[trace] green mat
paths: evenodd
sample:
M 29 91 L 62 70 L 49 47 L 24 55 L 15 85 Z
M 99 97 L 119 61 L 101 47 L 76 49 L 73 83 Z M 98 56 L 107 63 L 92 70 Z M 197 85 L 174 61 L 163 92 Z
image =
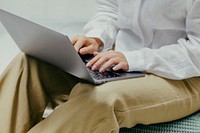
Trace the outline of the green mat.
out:
M 150 125 L 138 125 L 132 128 L 122 128 L 120 129 L 120 133 L 200 133 L 200 111 L 196 113 L 182 119 L 176 121 L 165 123 Z

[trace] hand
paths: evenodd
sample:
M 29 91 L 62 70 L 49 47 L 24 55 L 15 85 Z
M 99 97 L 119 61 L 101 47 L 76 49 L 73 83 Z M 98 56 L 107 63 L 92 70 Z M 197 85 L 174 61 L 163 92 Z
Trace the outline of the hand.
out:
M 103 45 L 102 41 L 98 38 L 91 38 L 83 36 L 78 36 L 80 35 L 73 37 L 71 40 L 72 43 L 77 52 L 79 52 L 79 53 L 84 55 L 85 54 L 93 54 L 94 52 L 98 52 L 100 47 L 104 46 Z
M 100 68 L 99 72 L 103 72 L 107 69 L 113 66 L 114 64 L 114 67 L 112 69 L 115 71 L 122 69 L 122 70 L 127 71 L 128 69 L 128 63 L 125 57 L 121 52 L 118 52 L 111 50 L 110 51 L 103 53 L 94 52 L 94 56 L 96 56 L 85 65 L 88 67 L 92 67 L 92 70 L 96 70 Z

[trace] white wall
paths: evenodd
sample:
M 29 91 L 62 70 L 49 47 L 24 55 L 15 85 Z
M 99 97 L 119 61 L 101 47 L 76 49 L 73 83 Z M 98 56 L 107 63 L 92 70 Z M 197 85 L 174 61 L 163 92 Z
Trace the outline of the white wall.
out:
M 2 9 L 10 12 L 30 20 L 60 32 L 65 34 L 69 36 L 70 37 L 75 35 L 76 34 L 82 34 L 81 30 L 84 25 L 91 17 L 95 12 L 96 8 L 96 5 L 95 0 L 0 0 L 0 9 Z M 2 71 L 11 60 L 19 51 L 11 37 L 8 34 L 1 24 L 0 25 L 0 74 Z
M 0 0 L 0 7 L 1 9 L 5 9 L 9 11 L 14 12 L 19 15 L 34 19 L 42 19 L 52 21 L 59 20 L 59 22 L 61 22 L 86 21 L 94 13 L 95 7 L 95 0 Z

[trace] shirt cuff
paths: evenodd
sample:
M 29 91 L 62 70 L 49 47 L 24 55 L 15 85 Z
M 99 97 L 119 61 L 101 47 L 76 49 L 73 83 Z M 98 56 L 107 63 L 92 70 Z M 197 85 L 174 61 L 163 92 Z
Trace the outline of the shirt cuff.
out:
M 126 51 L 122 52 L 124 55 L 128 63 L 129 67 L 129 68 L 128 72 L 135 71 L 145 71 L 146 69 L 146 63 L 144 55 L 142 51 L 140 50 L 136 50 L 138 51 Z

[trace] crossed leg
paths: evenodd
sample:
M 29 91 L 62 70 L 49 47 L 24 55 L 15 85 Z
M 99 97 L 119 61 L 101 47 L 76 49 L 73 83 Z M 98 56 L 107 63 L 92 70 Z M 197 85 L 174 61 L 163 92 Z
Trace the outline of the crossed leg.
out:
M 68 95 L 73 87 L 78 81 L 78 79 L 70 75 L 65 73 L 57 68 L 53 66 L 35 59 L 22 53 L 20 53 L 9 65 L 1 76 L 0 79 L 0 118 L 1 122 L 0 127 L 0 133 L 24 133 L 28 131 L 32 127 L 36 124 L 41 121 L 44 110 L 50 101 L 54 107 L 63 102 L 67 101 Z
M 118 132 L 120 127 L 131 127 L 139 123 L 148 124 L 163 122 L 174 120 L 190 114 L 200 109 L 200 78 L 193 78 L 179 81 L 166 79 L 149 74 L 144 77 L 122 80 L 110 82 L 97 86 L 90 84 L 84 83 L 79 79 L 69 74 L 65 73 L 57 68 L 46 63 L 42 62 L 24 54 L 20 54 L 16 58 L 9 66 L 1 77 L 0 84 L 0 119 L 5 122 L 0 125 L 0 132 L 15 133 L 21 133 L 29 131 L 31 133 L 45 132 L 52 133 L 73 133 L 103 133 Z M 46 106 L 50 102 L 55 106 L 61 103 L 61 106 L 57 109 L 48 117 L 44 120 L 41 121 L 42 114 Z
M 165 122 L 175 120 L 190 114 L 200 109 L 200 78 L 194 78 L 186 80 L 179 81 L 163 79 L 154 75 L 146 75 L 145 77 L 122 80 L 107 83 L 97 86 L 92 85 L 84 83 L 79 83 L 73 88 L 68 101 L 62 105 L 46 119 L 38 124 L 30 130 L 30 133 L 44 132 L 57 133 L 103 133 L 115 133 L 119 132 L 119 127 L 131 127 L 139 123 L 146 124 Z

